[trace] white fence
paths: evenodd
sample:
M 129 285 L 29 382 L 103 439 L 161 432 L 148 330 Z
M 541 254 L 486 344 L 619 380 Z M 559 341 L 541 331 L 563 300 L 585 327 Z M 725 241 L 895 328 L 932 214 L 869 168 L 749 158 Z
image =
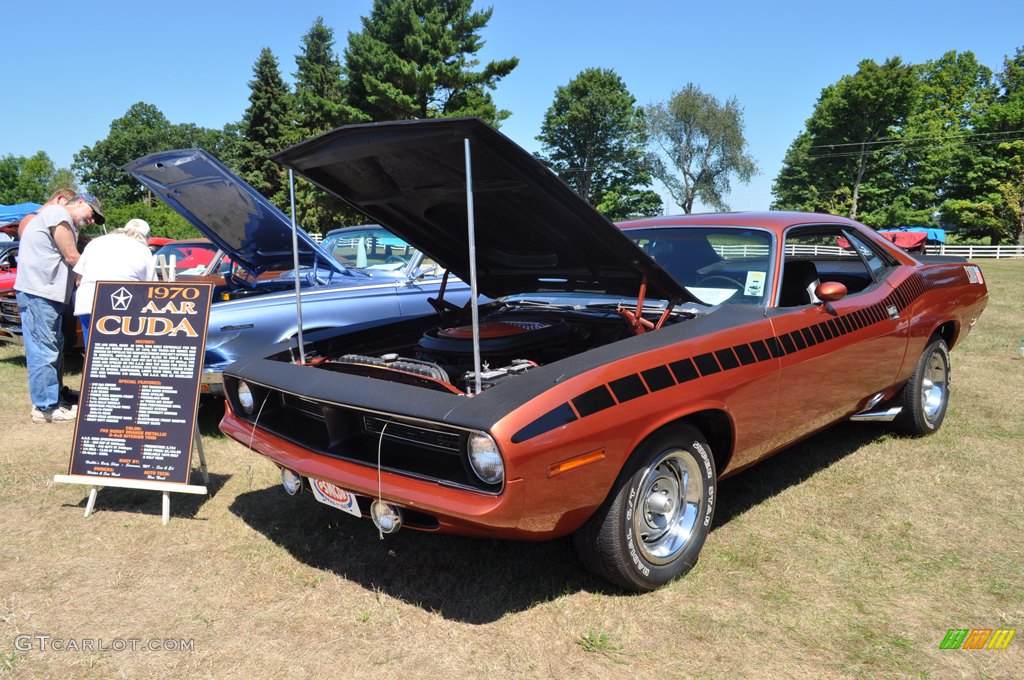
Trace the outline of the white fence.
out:
M 943 245 L 937 246 L 927 246 L 928 254 L 956 255 L 971 258 L 1019 258 L 1024 257 L 1024 245 L 1000 245 L 996 246 L 984 245 Z
M 926 254 L 933 255 L 940 254 L 966 257 L 970 259 L 979 258 L 1024 258 L 1024 245 L 1002 245 L 998 246 L 978 245 L 929 245 Z M 724 258 L 763 257 L 768 254 L 768 247 L 761 245 L 745 245 L 729 246 L 717 245 L 713 248 Z M 786 254 L 808 255 L 812 256 L 823 255 L 856 257 L 853 251 L 835 246 L 808 246 L 804 245 L 796 246 L 786 246 Z

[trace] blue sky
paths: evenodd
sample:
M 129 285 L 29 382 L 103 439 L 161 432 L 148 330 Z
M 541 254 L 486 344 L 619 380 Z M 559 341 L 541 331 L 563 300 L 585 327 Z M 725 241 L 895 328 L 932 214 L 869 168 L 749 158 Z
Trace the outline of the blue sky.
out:
M 532 152 L 540 149 L 535 137 L 556 89 L 590 66 L 615 69 L 641 104 L 664 101 L 690 81 L 722 100 L 735 96 L 744 109 L 747 140 L 762 172 L 748 185 L 735 184 L 727 199 L 734 210 L 766 209 L 786 148 L 802 128 L 823 88 L 855 70 L 859 60 L 898 56 L 914 64 L 937 58 L 948 50 L 973 51 L 980 62 L 995 70 L 1024 42 L 1024 2 L 1009 0 L 902 2 L 869 0 L 858 2 L 702 2 L 639 0 L 495 0 L 474 6 L 495 8 L 484 36 L 483 60 L 519 56 L 520 64 L 493 92 L 498 105 L 513 112 L 501 131 Z M 17 36 L 0 65 L 0 85 L 8 99 L 0 109 L 0 154 L 29 155 L 43 149 L 60 166 L 70 166 L 74 152 L 107 136 L 110 122 L 140 100 L 157 106 L 171 121 L 218 128 L 241 118 L 247 106 L 253 64 L 264 46 L 278 57 L 284 77 L 290 81 L 301 39 L 318 15 L 334 30 L 339 57 L 351 31 L 357 31 L 373 0 L 227 2 L 184 0 L 163 3 L 110 1 L 54 2 L 9 2 L 4 10 L 5 25 Z

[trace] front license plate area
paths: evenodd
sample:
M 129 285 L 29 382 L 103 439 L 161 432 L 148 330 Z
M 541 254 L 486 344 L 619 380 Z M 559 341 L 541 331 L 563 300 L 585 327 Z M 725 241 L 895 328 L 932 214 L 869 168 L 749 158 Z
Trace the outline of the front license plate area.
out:
M 356 496 L 349 492 L 328 481 L 310 478 L 311 490 L 318 501 L 322 503 L 343 511 L 356 517 L 363 517 Z

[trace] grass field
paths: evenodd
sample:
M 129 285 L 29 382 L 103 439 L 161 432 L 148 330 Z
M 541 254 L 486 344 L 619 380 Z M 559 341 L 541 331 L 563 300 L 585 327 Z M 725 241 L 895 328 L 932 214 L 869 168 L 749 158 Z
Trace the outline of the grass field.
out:
M 0 636 L 0 674 L 29 678 L 135 678 L 504 677 L 762 678 L 815 677 L 1021 678 L 1024 671 L 1024 365 L 1017 349 L 1024 332 L 1024 261 L 981 261 L 990 287 L 990 305 L 972 335 L 952 352 L 954 381 L 950 411 L 941 432 L 927 439 L 894 438 L 878 425 L 840 424 L 722 483 L 715 522 L 698 567 L 686 577 L 648 595 L 623 595 L 584 573 L 566 540 L 536 544 L 464 539 L 404 531 L 381 542 L 371 524 L 320 505 L 308 494 L 295 500 L 283 494 L 275 466 L 218 433 L 216 410 L 201 412 L 201 432 L 212 475 L 210 497 L 173 496 L 171 524 L 162 527 L 160 493 L 102 489 L 94 516 L 83 518 L 86 487 L 53 484 L 52 476 L 67 472 L 73 426 L 30 423 L 24 360 L 20 348 L 0 348 Z M 939 650 L 949 628 L 1017 629 L 1006 650 Z

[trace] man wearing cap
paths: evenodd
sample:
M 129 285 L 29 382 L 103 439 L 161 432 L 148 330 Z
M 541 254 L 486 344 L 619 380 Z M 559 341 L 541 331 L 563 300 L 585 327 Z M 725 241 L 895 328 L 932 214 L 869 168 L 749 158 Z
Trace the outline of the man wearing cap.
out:
M 22 322 L 30 395 L 33 406 L 30 416 L 34 422 L 69 422 L 76 418 L 76 408 L 59 406 L 59 359 L 63 341 L 61 318 L 69 299 L 69 277 L 73 276 L 71 269 L 79 260 L 77 245 L 78 230 L 93 223 L 104 224 L 100 201 L 90 193 L 75 194 L 64 206 L 50 205 L 43 207 L 28 224 L 23 232 L 19 249 L 19 263 L 15 284 L 16 297 Z
M 97 281 L 155 281 L 156 258 L 148 246 L 150 227 L 145 220 L 136 218 L 128 221 L 124 227 L 94 239 L 86 246 L 74 268 L 79 282 L 73 313 L 80 319 L 84 339 L 87 348 L 91 322 L 91 316 Z

